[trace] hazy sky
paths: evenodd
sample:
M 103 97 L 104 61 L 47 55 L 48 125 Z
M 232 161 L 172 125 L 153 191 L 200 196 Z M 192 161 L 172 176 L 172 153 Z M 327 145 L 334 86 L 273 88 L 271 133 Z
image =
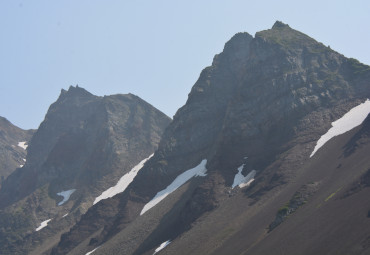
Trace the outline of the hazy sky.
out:
M 171 117 L 186 102 L 187 96 L 203 68 L 211 64 L 214 55 L 222 51 L 225 42 L 238 32 L 248 32 L 254 36 L 255 32 L 270 28 L 276 20 L 280 20 L 301 31 L 348 57 L 354 57 L 366 64 L 370 64 L 370 1 L 365 0 L 341 1 L 281 1 L 212 0 L 192 1 L 154 0 L 150 1 L 100 0 L 0 0 L 0 115 L 23 128 L 37 128 L 44 117 L 50 104 L 56 100 L 62 88 L 67 89 L 71 85 L 78 85 L 97 95 L 106 95 L 120 93 L 133 93 L 147 101 Z

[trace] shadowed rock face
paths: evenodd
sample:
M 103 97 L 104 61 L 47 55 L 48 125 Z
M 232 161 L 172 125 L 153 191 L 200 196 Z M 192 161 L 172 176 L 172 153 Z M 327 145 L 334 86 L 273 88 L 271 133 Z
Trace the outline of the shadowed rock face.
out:
M 71 87 L 68 91 L 62 90 L 58 100 L 50 106 L 45 118 L 29 143 L 27 161 L 24 167 L 15 171 L 5 182 L 0 192 L 0 217 L 11 219 L 6 222 L 0 222 L 1 236 L 7 236 L 8 240 L 0 238 L 1 253 L 6 254 L 13 250 L 26 253 L 35 248 L 45 249 L 59 238 L 60 232 L 68 229 L 92 204 L 95 198 L 108 188 L 116 184 L 119 178 L 142 160 L 146 158 L 156 150 L 164 129 L 171 122 L 168 117 L 138 97 L 132 94 L 97 97 L 79 87 Z M 56 193 L 76 189 L 65 204 L 56 206 L 63 198 Z M 43 220 L 52 219 L 45 230 L 35 233 L 35 229 Z M 19 208 L 23 208 L 19 213 L 15 213 Z M 68 213 L 68 218 L 62 216 Z
M 32 136 L 35 130 L 23 130 L 15 126 L 6 119 L 0 116 L 0 188 L 3 182 L 9 174 L 10 174 L 17 168 L 25 164 L 24 160 L 27 154 L 27 150 L 17 145 L 21 142 L 25 142 L 28 143 Z
M 280 208 L 279 209 L 274 220 L 269 226 L 269 232 L 271 231 L 279 225 L 298 209 L 306 203 L 307 203 L 308 199 L 318 190 L 319 183 L 315 183 L 313 182 L 302 186 L 285 205 Z
M 91 244 L 90 249 L 106 241 L 127 227 L 139 214 L 143 206 L 159 191 L 165 188 L 181 173 L 197 165 L 202 159 L 207 159 L 208 176 L 198 181 L 198 186 L 185 196 L 186 201 L 181 202 L 169 214 L 173 223 L 185 230 L 191 228 L 193 222 L 205 213 L 218 207 L 219 202 L 227 198 L 238 167 L 244 164 L 243 176 L 253 169 L 257 170 L 256 180 L 245 193 L 257 201 L 275 187 L 287 184 L 297 175 L 297 169 L 308 160 L 317 139 L 329 129 L 330 123 L 370 96 L 370 68 L 353 59 L 349 59 L 285 24 L 278 22 L 270 29 L 256 33 L 254 38 L 247 33 L 238 33 L 226 44 L 223 52 L 215 56 L 212 65 L 204 69 L 191 91 L 185 105 L 178 110 L 173 120 L 164 133 L 156 153 L 140 172 L 134 181 L 124 193 L 91 208 L 69 232 L 63 235 L 60 244 L 53 249 L 53 254 L 64 254 L 71 250 L 97 230 L 104 229 L 101 233 Z M 135 252 L 139 254 L 150 251 L 157 243 L 148 240 L 160 239 L 165 240 L 177 238 L 162 229 L 172 228 L 164 223 L 157 228 L 164 231 L 155 233 L 162 238 L 148 237 L 147 242 Z M 112 214 L 104 214 L 104 208 L 108 208 Z

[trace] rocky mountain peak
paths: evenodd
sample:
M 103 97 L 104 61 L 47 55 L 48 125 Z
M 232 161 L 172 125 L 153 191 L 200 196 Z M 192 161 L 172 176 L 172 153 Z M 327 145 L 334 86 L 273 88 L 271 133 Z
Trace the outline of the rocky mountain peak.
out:
M 51 105 L 42 123 L 29 144 L 26 164 L 12 173 L 4 182 L 0 190 L 0 219 L 12 219 L 0 221 L 0 253 L 4 255 L 4 250 L 13 249 L 15 244 L 6 240 L 3 236 L 12 236 L 25 245 L 16 247 L 20 254 L 28 254 L 29 245 L 24 244 L 33 240 L 35 245 L 41 240 L 39 233 L 34 229 L 47 218 L 52 221 L 48 224 L 49 234 L 43 236 L 43 241 L 56 238 L 65 227 L 70 227 L 92 205 L 94 200 L 105 191 L 117 184 L 121 177 L 128 173 L 139 163 L 150 156 L 157 148 L 161 136 L 171 119 L 148 103 L 136 96 L 131 95 L 94 96 L 83 88 L 71 86 L 68 91 L 62 90 L 58 100 Z M 12 205 L 16 208 L 22 208 L 22 214 L 12 215 Z M 17 221 L 22 220 L 22 225 L 12 225 L 12 221 Z
M 66 93 L 67 94 L 71 96 L 81 96 L 79 97 L 88 96 L 93 96 L 92 94 L 83 88 L 78 86 L 79 85 L 73 86 L 71 85 Z
M 242 49 L 248 48 L 249 46 L 249 44 L 253 38 L 253 36 L 246 32 L 242 32 L 244 33 L 239 33 L 235 34 L 228 42 L 227 41 L 224 47 L 224 53 L 229 52 L 239 51 Z
M 62 91 L 56 102 L 51 105 L 42 123 L 30 142 L 28 150 L 26 170 L 19 171 L 24 174 L 34 172 L 37 178 L 33 178 L 34 183 L 21 191 L 17 191 L 19 196 L 14 195 L 13 198 L 18 199 L 35 189 L 53 180 L 63 172 L 66 178 L 55 183 L 54 187 L 62 188 L 63 183 L 67 183 L 75 177 L 76 173 L 84 168 L 86 174 L 94 170 L 97 176 L 104 175 L 104 171 L 97 167 L 97 163 L 93 166 L 84 161 L 92 155 L 110 155 L 100 161 L 99 164 L 111 164 L 110 159 L 115 154 L 127 154 L 131 145 L 138 144 L 147 146 L 145 156 L 156 147 L 164 128 L 170 120 L 169 118 L 144 101 L 132 95 L 116 95 L 101 97 L 93 95 L 83 88 L 71 86 L 68 91 Z M 91 177 L 78 180 L 83 181 L 95 182 L 95 178 Z M 9 184 L 6 189 L 11 190 L 13 185 Z
M 276 21 L 272 27 L 272 29 L 286 28 L 290 28 L 288 24 L 286 24 L 281 21 Z
M 82 88 L 77 85 L 75 87 L 71 85 L 67 91 L 63 89 L 61 91 L 60 95 L 58 99 L 51 107 L 51 108 L 55 105 L 66 104 L 67 100 L 69 103 L 67 104 L 75 104 L 79 105 L 79 103 L 85 102 L 92 99 L 97 98 L 97 97 L 92 94 L 83 88 Z
M 291 28 L 290 26 L 279 21 L 277 21 L 271 29 L 260 31 L 255 34 L 256 39 L 268 43 L 268 45 L 280 48 L 280 50 L 288 51 L 291 53 L 302 50 L 304 48 L 310 48 L 311 52 L 323 53 L 328 50 L 323 44 L 319 43 L 315 40 L 307 35 L 301 32 Z

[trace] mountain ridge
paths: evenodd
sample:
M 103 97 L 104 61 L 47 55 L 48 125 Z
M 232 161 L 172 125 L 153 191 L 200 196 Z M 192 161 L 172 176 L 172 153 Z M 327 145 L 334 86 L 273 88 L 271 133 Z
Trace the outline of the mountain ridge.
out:
M 58 239 L 61 233 L 67 230 L 92 205 L 95 198 L 118 181 L 120 177 L 126 173 L 138 163 L 155 151 L 164 128 L 171 121 L 168 117 L 158 110 L 138 97 L 131 94 L 99 97 L 93 95 L 82 88 L 71 86 L 68 91 L 62 90 L 60 95 L 56 102 L 51 105 L 45 118 L 29 143 L 27 161 L 24 167 L 16 171 L 6 179 L 0 193 L 1 217 L 9 220 L 0 223 L 3 228 L 0 236 L 4 236 L 1 253 L 19 254 L 32 252 L 39 254 L 50 248 Z M 48 226 L 35 231 L 39 224 L 50 219 Z M 15 212 L 22 208 L 20 214 Z M 16 222 L 22 222 L 19 226 Z
M 30 142 L 27 164 L 8 178 L 0 192 L 0 203 L 5 210 L 0 210 L 0 231 L 0 237 L 4 236 L 3 252 L 41 254 L 85 254 L 92 251 L 96 254 L 152 254 L 160 249 L 162 254 L 268 254 L 272 251 L 281 254 L 335 253 L 340 250 L 350 253 L 367 254 L 369 237 L 363 227 L 369 224 L 368 191 L 369 145 L 369 114 L 362 124 L 329 140 L 316 153 L 314 149 L 319 140 L 331 127 L 334 122 L 370 98 L 370 67 L 339 53 L 277 20 L 271 29 L 257 32 L 254 37 L 245 32 L 236 34 L 226 43 L 223 51 L 215 56 L 211 66 L 205 68 L 192 88 L 185 104 L 176 113 L 172 121 L 151 108 L 139 98 L 131 94 L 97 97 L 76 86 L 64 91 L 51 107 L 43 123 Z M 95 203 L 94 197 L 115 184 L 122 174 L 131 174 L 136 173 L 120 193 Z M 29 185 L 12 201 L 3 200 L 19 182 Z M 2 231 L 9 220 L 18 232 L 9 233 Z M 26 170 L 36 175 L 28 184 L 21 172 Z M 49 225 L 39 231 L 31 230 L 44 224 Z M 29 222 L 26 213 L 34 215 Z M 351 223 L 348 227 L 342 220 Z
M 131 225 L 142 221 L 138 215 L 145 204 L 174 181 L 177 176 L 199 164 L 203 159 L 207 159 L 207 177 L 190 180 L 189 192 L 183 191 L 185 201 L 181 200 L 168 213 L 172 218 L 171 223 L 161 220 L 163 215 L 155 215 L 156 207 L 147 212 L 160 221 L 160 225 L 145 226 L 153 231 L 162 229 L 153 242 L 153 236 L 142 239 L 144 245 L 134 244 L 129 250 L 135 254 L 144 254 L 152 252 L 154 247 L 169 239 L 173 239 L 189 230 L 198 219 L 217 209 L 222 202 L 235 192 L 231 187 L 240 166 L 244 166 L 241 173 L 245 176 L 254 169 L 257 173 L 251 185 L 242 190 L 255 204 L 269 194 L 290 185 L 293 180 L 302 174 L 301 165 L 309 162 L 309 156 L 318 138 L 330 128 L 330 123 L 370 96 L 369 85 L 366 81 L 370 73 L 367 66 L 360 64 L 356 66 L 354 61 L 345 57 L 302 33 L 297 31 L 282 23 L 275 23 L 272 29 L 258 32 L 254 38 L 247 33 L 239 33 L 226 43 L 223 52 L 216 55 L 211 66 L 204 69 L 189 94 L 186 104 L 178 110 L 171 123 L 164 132 L 157 152 L 146 164 L 125 192 L 91 208 L 69 232 L 63 235 L 60 244 L 53 249 L 52 254 L 76 253 L 91 250 L 117 236 L 126 239 L 123 234 Z M 80 243 L 94 233 L 98 233 L 99 229 L 103 229 L 83 249 Z M 174 230 L 174 225 L 182 229 L 174 235 L 166 233 L 165 229 Z M 119 211 L 113 215 L 104 215 L 104 208 Z M 89 222 L 97 216 L 99 224 L 92 226 Z M 108 252 L 108 249 L 99 248 L 96 253 Z M 197 182 L 197 186 L 190 189 L 191 184 Z

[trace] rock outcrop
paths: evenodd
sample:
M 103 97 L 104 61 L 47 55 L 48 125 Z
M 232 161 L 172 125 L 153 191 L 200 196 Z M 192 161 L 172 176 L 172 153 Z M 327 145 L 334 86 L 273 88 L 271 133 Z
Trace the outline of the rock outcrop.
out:
M 0 188 L 7 177 L 10 174 L 15 170 L 22 167 L 25 163 L 27 152 L 27 144 L 31 138 L 35 130 L 24 130 L 15 126 L 6 119 L 0 116 Z

